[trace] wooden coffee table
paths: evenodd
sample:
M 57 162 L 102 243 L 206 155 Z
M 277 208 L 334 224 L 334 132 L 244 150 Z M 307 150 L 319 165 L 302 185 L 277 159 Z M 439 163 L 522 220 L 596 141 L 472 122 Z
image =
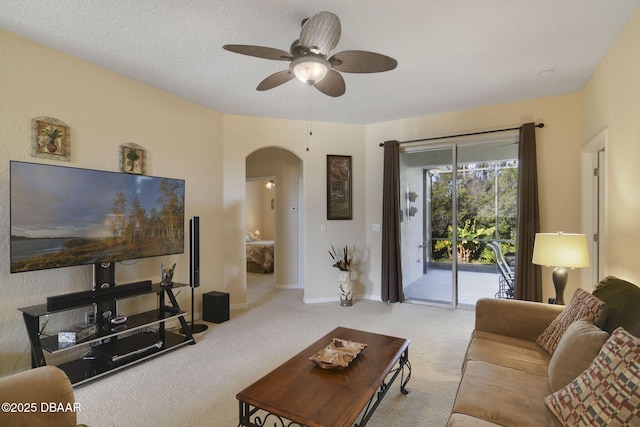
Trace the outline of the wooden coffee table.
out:
M 239 402 L 239 426 L 253 427 L 264 426 L 295 426 L 318 427 L 365 426 L 371 416 L 398 375 L 401 375 L 400 391 L 407 395 L 406 385 L 411 375 L 411 366 L 408 359 L 409 340 L 351 329 L 338 327 L 306 348 L 289 360 L 236 395 Z M 315 353 L 330 344 L 333 338 L 337 338 L 367 344 L 366 348 L 343 370 L 329 370 L 321 368 L 308 359 Z M 356 422 L 361 413 L 360 424 Z

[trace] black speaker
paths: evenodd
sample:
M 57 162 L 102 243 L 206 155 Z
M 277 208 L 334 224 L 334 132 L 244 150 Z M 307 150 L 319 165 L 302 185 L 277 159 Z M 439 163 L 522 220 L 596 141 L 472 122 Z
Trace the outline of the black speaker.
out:
M 111 287 L 115 287 L 115 263 L 95 263 L 93 266 L 93 290 L 97 289 Z
M 200 269 L 199 226 L 199 217 L 195 216 L 189 220 L 190 236 L 190 285 L 197 288 L 200 284 Z
M 195 216 L 189 220 L 190 238 L 190 272 L 191 298 L 191 322 L 188 326 L 191 334 L 200 333 L 207 330 L 209 326 L 202 324 L 196 324 L 194 319 L 195 305 L 195 288 L 200 285 L 200 261 L 199 238 L 199 217 Z M 186 335 L 188 333 L 183 327 L 179 332 Z
M 203 320 L 216 323 L 221 323 L 230 319 L 229 310 L 230 312 L 229 299 L 229 293 L 214 291 L 203 294 Z

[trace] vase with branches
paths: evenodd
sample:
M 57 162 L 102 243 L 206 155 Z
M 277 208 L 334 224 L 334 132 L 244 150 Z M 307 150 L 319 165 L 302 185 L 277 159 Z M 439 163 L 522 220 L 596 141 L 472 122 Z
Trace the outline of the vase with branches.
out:
M 338 292 L 339 291 L 340 302 L 341 306 L 351 306 L 353 302 L 354 290 L 353 284 L 351 280 L 351 267 L 355 252 L 355 247 L 346 246 L 338 252 L 332 244 L 329 254 L 334 262 L 335 263 L 331 266 L 340 269 Z
M 349 271 L 350 269 L 353 258 L 355 251 L 355 247 L 349 248 L 349 246 L 345 246 L 339 253 L 332 244 L 330 252 L 329 253 L 334 263 L 332 266 L 337 268 L 342 271 Z

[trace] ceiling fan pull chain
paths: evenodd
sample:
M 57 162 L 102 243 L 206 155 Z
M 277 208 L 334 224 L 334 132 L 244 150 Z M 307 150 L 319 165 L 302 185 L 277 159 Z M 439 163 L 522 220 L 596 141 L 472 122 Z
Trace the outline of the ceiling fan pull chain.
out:
M 311 110 L 311 85 L 308 85 L 307 101 L 307 144 L 306 151 L 309 151 L 309 139 L 312 134 Z

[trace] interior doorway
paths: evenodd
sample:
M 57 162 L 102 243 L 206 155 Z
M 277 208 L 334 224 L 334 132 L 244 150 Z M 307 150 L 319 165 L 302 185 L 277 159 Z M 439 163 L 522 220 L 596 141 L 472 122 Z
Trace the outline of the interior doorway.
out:
M 581 285 L 583 289 L 590 290 L 600 280 L 606 276 L 606 251 L 607 231 L 606 227 L 607 185 L 607 156 L 608 132 L 605 128 L 589 141 L 582 150 L 582 232 L 586 234 L 589 248 L 590 262 L 590 267 L 581 269 Z
M 251 153 L 246 159 L 245 220 L 245 237 L 247 268 L 247 293 L 251 292 L 250 283 L 261 283 L 264 291 L 265 283 L 271 283 L 273 287 L 281 289 L 302 287 L 301 281 L 303 264 L 302 241 L 302 230 L 304 214 L 301 209 L 303 170 L 302 160 L 290 151 L 277 147 L 266 147 Z M 272 281 L 265 281 L 268 275 L 272 276 Z M 269 268 L 269 257 L 273 265 Z

